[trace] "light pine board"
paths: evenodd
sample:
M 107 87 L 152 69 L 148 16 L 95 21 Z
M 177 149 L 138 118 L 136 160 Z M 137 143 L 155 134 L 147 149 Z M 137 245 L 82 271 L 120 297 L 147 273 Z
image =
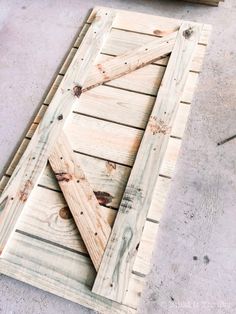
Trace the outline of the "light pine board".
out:
M 55 145 L 53 151 L 49 157 L 49 162 L 52 169 L 65 198 L 76 225 L 88 251 L 91 259 L 96 270 L 98 270 L 111 232 L 111 227 L 103 215 L 103 213 L 100 209 L 99 203 L 89 181 L 88 181 L 76 155 L 74 154 L 72 149 L 64 132 L 61 133 Z M 68 210 L 64 207 L 64 212 L 62 208 L 62 216 L 67 214 Z
M 132 271 L 133 266 L 142 235 L 142 232 L 149 208 L 151 203 L 153 192 L 162 163 L 163 158 L 166 151 L 172 126 L 187 79 L 194 52 L 200 37 L 202 26 L 184 22 L 181 26 L 177 34 L 176 40 L 154 105 L 138 150 L 135 160 L 119 209 L 100 267 L 98 271 L 92 291 L 100 295 L 108 298 L 120 303 L 125 299 L 129 283 L 129 275 Z
M 49 107 L 34 134 L 30 143 L 27 147 L 25 152 L 17 165 L 9 181 L 0 198 L 0 255 L 3 253 L 9 240 L 15 229 L 19 218 L 26 204 L 46 165 L 48 158 L 52 151 L 55 143 L 68 117 L 73 109 L 74 103 L 78 101 L 79 94 L 91 66 L 95 60 L 110 32 L 115 15 L 115 11 L 109 11 L 105 13 L 103 10 L 99 10 L 94 18 L 90 28 L 86 34 L 60 85 L 53 98 Z
M 183 0 L 185 1 L 194 3 L 205 4 L 214 6 L 218 6 L 220 2 L 222 2 L 225 0 Z
M 188 79 L 180 103 L 151 203 L 129 282 L 128 291 L 122 305 L 97 295 L 91 292 L 96 274 L 86 249 L 49 164 L 47 165 L 29 202 L 20 220 L 17 228 L 0 263 L 1 272 L 8 275 L 103 313 L 134 313 L 137 308 L 146 275 L 149 271 L 153 247 L 159 224 L 180 148 L 182 138 L 190 109 L 194 88 L 197 82 L 211 29 L 209 25 L 204 25 L 191 63 Z M 161 83 L 169 57 L 162 57 L 150 65 L 93 89 L 82 95 L 79 102 L 75 104 L 65 130 L 74 151 L 99 202 L 102 215 L 112 228 L 133 164 L 134 160 Z M 96 59 L 97 63 L 104 62 L 147 43 L 154 39 L 177 31 L 183 21 L 139 13 L 116 10 L 116 19 L 108 39 L 103 46 L 100 56 Z M 107 8 L 95 8 L 88 19 L 59 72 L 34 121 L 14 157 L 0 183 L 0 191 L 3 191 L 20 159 L 45 113 L 79 46 L 90 26 L 95 13 L 100 9 L 107 13 Z

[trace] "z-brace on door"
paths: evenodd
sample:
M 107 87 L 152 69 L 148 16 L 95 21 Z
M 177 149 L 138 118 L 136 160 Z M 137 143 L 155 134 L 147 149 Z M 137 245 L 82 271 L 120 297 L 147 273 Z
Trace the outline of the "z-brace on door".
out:
M 124 54 L 99 64 L 95 64 L 95 60 L 100 52 L 116 18 L 114 11 L 100 9 L 97 13 L 54 97 L 27 148 L 0 198 L 0 250 L 2 254 L 6 245 L 15 229 L 18 220 L 31 194 L 38 182 L 48 160 L 52 168 L 97 272 L 96 278 L 92 291 L 97 294 L 121 303 L 124 299 L 137 250 L 161 165 L 167 146 L 171 130 L 189 72 L 195 49 L 199 41 L 202 26 L 198 24 L 183 22 L 178 31 L 168 34 L 161 38 L 155 37 L 148 43 Z M 97 86 L 148 65 L 164 55 L 171 55 L 151 114 L 145 131 L 112 229 L 102 214 L 98 201 L 77 159 L 76 160 L 69 142 L 63 130 L 66 121 L 74 106 L 79 100 L 81 94 Z

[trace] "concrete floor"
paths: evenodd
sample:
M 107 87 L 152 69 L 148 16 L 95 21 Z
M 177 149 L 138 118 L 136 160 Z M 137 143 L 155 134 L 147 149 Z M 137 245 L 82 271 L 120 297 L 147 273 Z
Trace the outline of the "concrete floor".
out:
M 227 0 L 218 8 L 187 4 L 180 1 L 117 0 L 63 1 L 14 1 L 0 0 L 0 145 L 1 149 L 0 160 L 0 168 L 1 172 L 20 141 L 57 69 L 68 50 L 90 8 L 96 5 L 101 5 L 208 23 L 213 24 L 214 30 L 206 58 L 187 127 L 175 176 L 161 223 L 153 259 L 153 265 L 141 303 L 139 313 L 146 314 L 173 313 L 236 313 L 236 230 L 235 226 L 236 216 L 236 139 L 217 147 L 216 142 L 236 134 L 236 26 L 236 0 Z M 13 313 L 93 313 L 83 307 L 4 276 L 0 274 L 0 313 L 8 314 Z

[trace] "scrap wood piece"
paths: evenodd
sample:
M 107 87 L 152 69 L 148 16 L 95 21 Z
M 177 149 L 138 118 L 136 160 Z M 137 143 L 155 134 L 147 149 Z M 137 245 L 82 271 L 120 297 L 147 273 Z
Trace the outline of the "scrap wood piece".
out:
M 201 26 L 189 23 L 183 23 L 180 28 L 162 83 L 138 152 L 120 206 L 101 264 L 92 291 L 102 296 L 123 304 L 126 292 L 128 291 L 128 284 L 134 261 L 141 237 L 144 224 L 151 202 L 153 193 L 165 151 L 167 147 L 170 132 L 187 79 L 190 66 L 201 32 Z
M 131 72 L 141 68 L 153 62 L 159 58 L 170 53 L 173 49 L 176 37 L 177 32 L 174 32 L 162 38 L 157 38 L 133 50 L 127 52 L 110 60 L 103 62 L 103 63 L 94 65 L 91 69 L 91 72 L 89 73 L 84 85 L 82 91 L 85 91 L 109 81 L 113 80 Z
M 210 5 L 214 6 L 218 6 L 220 2 L 222 2 L 225 0 L 183 0 L 187 2 L 197 3 Z
M 102 212 L 96 197 L 79 164 L 78 160 L 75 160 L 73 151 L 64 132 L 62 132 L 49 158 L 50 163 L 73 217 L 96 270 L 98 270 L 111 230 L 111 228 L 107 221 L 102 216 Z
M 69 114 L 71 113 L 81 91 L 81 86 L 83 85 L 90 67 L 101 50 L 104 43 L 112 27 L 114 16 L 114 11 L 105 10 L 99 10 L 95 16 L 93 21 L 73 60 L 56 93 L 49 107 L 35 132 L 33 137 L 20 161 L 14 171 L 0 199 L 0 254 L 2 253 L 9 239 L 16 227 L 17 221 L 21 215 L 22 211 L 39 179 L 46 165 L 48 158 Z

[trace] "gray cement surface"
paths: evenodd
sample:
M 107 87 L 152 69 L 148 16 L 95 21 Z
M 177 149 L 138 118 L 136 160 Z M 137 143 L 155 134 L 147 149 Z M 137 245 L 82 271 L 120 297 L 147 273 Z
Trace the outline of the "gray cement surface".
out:
M 175 174 L 158 235 L 150 273 L 138 313 L 146 314 L 225 313 L 236 313 L 236 157 L 236 139 L 217 147 L 217 142 L 236 134 L 236 0 L 227 0 L 218 8 L 190 4 L 179 1 L 118 0 L 62 1 L 14 1 L 0 0 L 0 7 L 0 165 L 0 171 L 4 171 L 5 166 L 21 139 L 40 103 L 47 88 L 62 60 L 68 51 L 89 9 L 96 5 L 101 5 L 190 20 L 209 23 L 214 27 L 211 43 L 205 59 L 203 72 L 200 77 Z M 0 274 L 0 313 L 37 313 L 94 313 L 81 306 L 4 276 Z

